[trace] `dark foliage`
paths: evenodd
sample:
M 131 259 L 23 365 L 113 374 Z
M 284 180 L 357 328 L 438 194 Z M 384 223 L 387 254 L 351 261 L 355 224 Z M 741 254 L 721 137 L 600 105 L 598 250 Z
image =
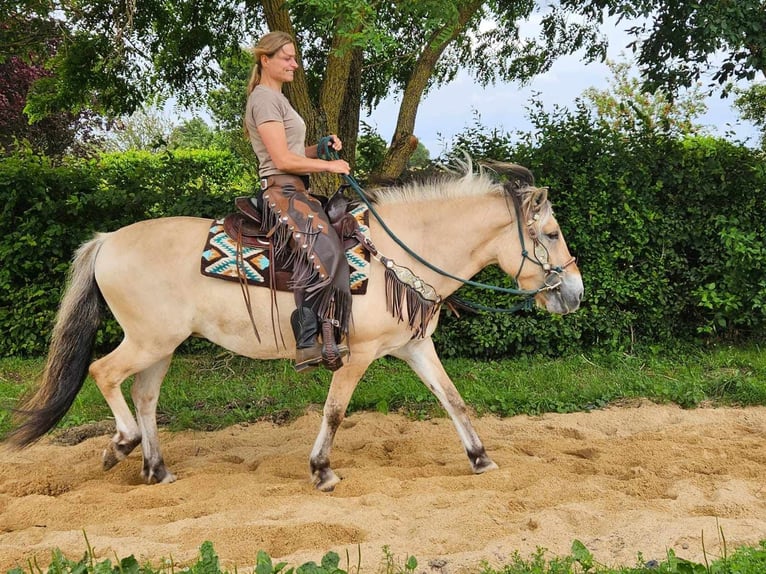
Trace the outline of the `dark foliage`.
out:
M 766 204 L 763 200 L 766 176 L 762 153 L 730 142 L 705 137 L 675 138 L 649 131 L 624 135 L 593 119 L 585 108 L 573 111 L 533 112 L 534 133 L 511 136 L 478 126 L 468 129 L 452 143 L 475 156 L 514 161 L 532 168 L 540 185 L 550 186 L 550 196 L 571 251 L 578 257 L 587 293 L 581 311 L 562 318 L 538 310 L 513 314 L 464 315 L 459 320 L 445 312 L 435 339 L 443 355 L 493 358 L 524 354 L 565 354 L 590 349 L 617 351 L 719 340 L 763 340 L 766 317 Z M 95 231 L 108 231 L 141 219 L 178 214 L 215 217 L 230 211 L 234 196 L 249 193 L 249 182 L 241 162 L 225 152 L 180 152 L 159 154 L 113 154 L 94 161 L 74 161 L 54 168 L 47 159 L 24 152 L 0 160 L 0 255 L 0 329 L 4 334 L 0 348 L 4 355 L 43 354 L 71 253 Z M 502 307 L 515 303 L 498 295 L 465 288 L 459 294 L 489 306 Z M 511 279 L 492 267 L 479 274 L 479 281 L 510 286 Z M 113 323 L 102 331 L 98 342 L 111 347 L 120 336 Z

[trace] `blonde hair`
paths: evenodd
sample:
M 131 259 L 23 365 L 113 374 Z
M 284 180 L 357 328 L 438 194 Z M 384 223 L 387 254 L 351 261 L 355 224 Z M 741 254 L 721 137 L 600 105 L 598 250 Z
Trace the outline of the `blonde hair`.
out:
M 254 62 L 247 88 L 247 97 L 261 81 L 261 56 L 273 57 L 276 52 L 280 50 L 283 46 L 294 43 L 294 39 L 288 33 L 281 31 L 273 31 L 263 36 L 252 50 Z M 245 137 L 249 137 L 249 131 L 245 121 L 244 126 Z

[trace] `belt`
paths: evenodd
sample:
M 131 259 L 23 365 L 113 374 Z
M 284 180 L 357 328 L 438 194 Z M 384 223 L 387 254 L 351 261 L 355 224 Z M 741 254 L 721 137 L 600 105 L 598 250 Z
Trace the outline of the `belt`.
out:
M 261 189 L 265 191 L 267 189 L 273 186 L 282 187 L 289 185 L 295 187 L 297 191 L 306 192 L 307 186 L 303 177 L 295 175 L 285 174 L 277 174 L 265 177 L 260 179 Z

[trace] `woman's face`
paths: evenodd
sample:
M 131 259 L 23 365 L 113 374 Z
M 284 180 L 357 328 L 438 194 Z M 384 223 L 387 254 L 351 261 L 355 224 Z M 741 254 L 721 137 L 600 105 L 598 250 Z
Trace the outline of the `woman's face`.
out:
M 262 74 L 268 75 L 272 79 L 284 83 L 293 81 L 294 73 L 299 67 L 296 58 L 296 49 L 294 44 L 285 44 L 271 56 L 264 56 L 262 60 Z

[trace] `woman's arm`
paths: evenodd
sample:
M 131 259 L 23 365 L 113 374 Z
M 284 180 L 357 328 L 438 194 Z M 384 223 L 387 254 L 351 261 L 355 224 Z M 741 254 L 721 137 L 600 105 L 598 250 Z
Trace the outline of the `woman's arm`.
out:
M 284 126 L 281 122 L 271 121 L 257 125 L 258 132 L 275 166 L 282 172 L 299 174 L 308 173 L 327 172 L 341 174 L 350 174 L 350 165 L 344 160 L 336 160 L 328 161 L 317 159 L 317 153 L 316 146 L 306 147 L 307 157 L 303 157 L 292 152 L 288 148 Z M 309 156 L 313 149 L 313 157 Z

